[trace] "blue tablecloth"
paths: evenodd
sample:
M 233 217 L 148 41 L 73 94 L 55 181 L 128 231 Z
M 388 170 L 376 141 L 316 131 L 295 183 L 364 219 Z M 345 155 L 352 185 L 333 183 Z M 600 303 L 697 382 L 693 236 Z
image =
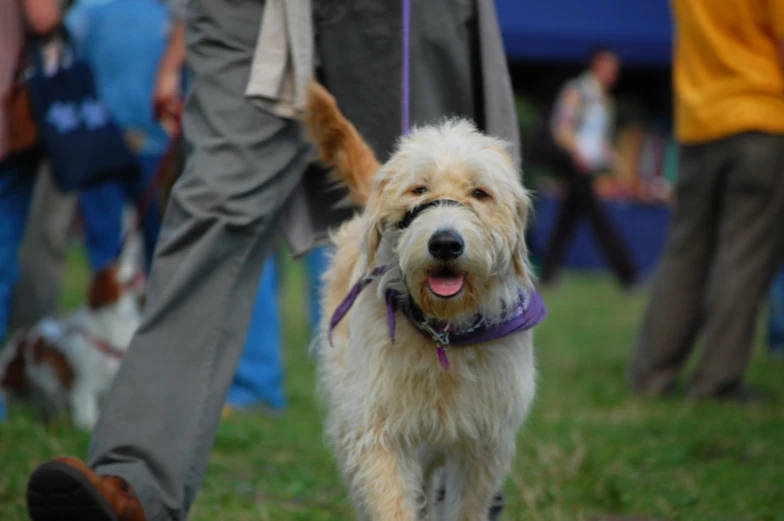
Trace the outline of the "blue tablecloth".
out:
M 631 202 L 603 202 L 611 219 L 626 242 L 641 273 L 646 274 L 652 271 L 664 246 L 668 225 L 672 210 L 667 206 L 647 205 Z M 578 224 L 563 260 L 563 266 L 585 270 L 606 270 L 607 265 L 601 252 L 594 240 L 587 219 L 583 218 Z M 542 256 L 546 250 L 547 245 L 560 209 L 560 201 L 548 196 L 540 196 L 536 203 L 536 211 L 530 237 L 531 247 L 536 255 Z

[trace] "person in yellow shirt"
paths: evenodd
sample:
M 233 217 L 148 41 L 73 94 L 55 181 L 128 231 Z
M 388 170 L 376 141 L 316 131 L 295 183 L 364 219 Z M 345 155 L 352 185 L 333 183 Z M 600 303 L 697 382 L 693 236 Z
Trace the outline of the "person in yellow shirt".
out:
M 631 366 L 630 379 L 634 390 L 657 395 L 671 390 L 700 332 L 703 337 L 703 353 L 686 387 L 689 396 L 744 400 L 755 397 L 742 381 L 751 354 L 754 328 L 760 303 L 782 259 L 784 236 L 777 230 L 784 219 L 784 0 L 671 0 L 675 24 L 674 75 L 676 136 L 680 146 L 676 207 Z

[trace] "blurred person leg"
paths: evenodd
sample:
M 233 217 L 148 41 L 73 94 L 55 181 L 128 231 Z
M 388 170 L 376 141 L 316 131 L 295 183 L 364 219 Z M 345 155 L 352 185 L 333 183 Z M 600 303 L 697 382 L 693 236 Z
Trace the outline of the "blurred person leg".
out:
M 542 284 L 549 285 L 554 283 L 560 270 L 563 257 L 569 244 L 580 217 L 580 205 L 576 191 L 569 187 L 566 196 L 561 203 L 557 219 L 548 241 L 543 259 L 542 272 Z
M 312 153 L 298 122 L 276 118 L 248 103 L 244 95 L 264 4 L 254 0 L 211 1 L 190 0 L 186 28 L 189 63 L 193 76 L 182 119 L 187 157 L 185 171 L 171 194 L 154 258 L 145 315 L 105 403 L 91 441 L 88 462 L 98 476 L 117 476 L 130 484 L 148 520 L 184 520 L 200 486 L 228 390 L 241 356 L 263 265 L 271 249 L 278 215 L 300 181 Z M 101 485 L 84 485 L 84 475 L 92 475 L 75 460 L 69 463 L 50 462 L 36 471 L 27 489 L 31 514 L 60 511 L 44 491 L 79 483 L 93 494 Z M 129 493 L 112 487 L 112 497 Z M 79 467 L 80 474 L 74 479 L 72 469 Z
M 163 156 L 155 154 L 137 156 L 137 161 L 139 166 L 140 176 L 129 183 L 128 190 L 130 197 L 134 203 L 136 211 L 141 213 L 137 218 L 141 219 L 140 223 L 144 246 L 145 260 L 145 268 L 148 274 L 151 266 L 154 251 L 160 231 L 160 208 L 159 193 L 158 188 L 150 183 L 158 183 L 163 180 L 154 179 Z
M 770 287 L 769 294 L 769 315 L 767 325 L 767 344 L 770 354 L 779 357 L 784 357 L 784 267 L 781 267 L 776 275 Z
M 157 190 L 150 192 L 151 196 L 148 200 L 143 201 L 160 162 L 160 157 L 156 155 L 143 155 L 136 157 L 140 175 L 128 180 L 112 180 L 82 190 L 79 196 L 79 207 L 85 226 L 85 237 L 88 254 L 93 271 L 99 270 L 114 260 L 124 235 L 123 218 L 126 203 L 132 202 L 137 212 L 142 212 L 140 230 L 143 239 L 145 256 L 145 268 L 148 273 L 160 229 L 160 211 Z
M 658 263 L 647 309 L 644 316 L 631 367 L 630 378 L 632 387 L 638 391 L 660 394 L 671 390 L 696 338 L 703 312 L 704 293 L 715 244 L 714 238 L 720 211 L 718 207 L 723 156 L 714 144 L 680 147 L 676 196 L 676 202 L 663 253 Z
M 126 201 L 126 189 L 122 180 L 113 180 L 83 189 L 78 195 L 78 204 L 84 227 L 85 244 L 92 271 L 96 272 L 113 262 L 118 252 L 123 233 L 123 219 Z
M 578 171 L 573 165 L 569 157 L 559 151 L 553 164 L 565 179 L 568 187 L 568 194 L 561 207 L 557 222 L 551 235 L 545 256 L 542 278 L 544 283 L 552 283 L 556 275 L 564 254 L 580 217 L 584 215 L 588 218 L 594 238 L 601 249 L 612 270 L 623 286 L 627 287 L 633 285 L 637 278 L 637 269 L 623 240 L 604 209 L 600 200 L 593 189 L 593 177 Z
M 227 397 L 228 410 L 247 409 L 262 405 L 272 410 L 281 410 L 285 405 L 285 398 L 283 388 L 283 370 L 281 360 L 282 337 L 281 332 L 281 319 L 278 303 L 278 272 L 275 256 L 271 254 L 266 260 L 256 295 L 246 339 L 237 370 Z
M 6 337 L 13 291 L 19 275 L 18 252 L 24 233 L 33 191 L 39 157 L 37 152 L 29 152 L 0 160 L 0 342 Z
M 26 229 L 19 254 L 20 275 L 13 294 L 13 300 L 9 330 L 30 327 L 46 315 L 56 315 L 58 310 L 59 292 L 66 254 L 71 243 L 76 204 L 75 195 L 61 193 L 56 187 L 46 162 L 42 161 L 37 175 Z
M 745 133 L 733 137 L 722 143 L 727 149 L 728 156 L 723 166 L 723 181 L 718 200 L 723 208 L 716 226 L 716 241 L 714 257 L 705 297 L 704 330 L 704 343 L 698 364 L 688 384 L 690 394 L 696 397 L 730 395 L 744 391 L 743 380 L 753 349 L 754 331 L 760 305 L 781 262 L 782 246 L 784 242 L 780 229 L 784 216 L 784 136 L 756 133 Z
M 613 272 L 623 287 L 632 287 L 637 280 L 637 269 L 625 242 L 602 205 L 601 201 L 593 189 L 593 179 L 588 176 L 581 175 L 573 185 L 581 206 L 589 221 L 594 238 L 600 247 Z
M 321 319 L 320 297 L 322 285 L 322 276 L 328 267 L 329 257 L 331 253 L 329 246 L 320 246 L 310 251 L 305 260 L 307 269 L 308 287 L 308 300 L 309 312 L 308 316 L 310 325 L 311 335 L 315 335 Z
M 741 134 L 712 143 L 681 147 L 676 207 L 632 362 L 630 377 L 634 389 L 658 394 L 671 390 L 686 359 L 694 346 L 699 328 L 704 325 L 705 338 L 702 356 L 689 385 L 689 392 L 696 396 L 716 395 L 734 391 L 741 384 L 751 351 L 753 329 L 760 302 L 779 262 L 782 242 L 775 230 L 782 217 L 784 194 L 784 138 L 761 134 Z

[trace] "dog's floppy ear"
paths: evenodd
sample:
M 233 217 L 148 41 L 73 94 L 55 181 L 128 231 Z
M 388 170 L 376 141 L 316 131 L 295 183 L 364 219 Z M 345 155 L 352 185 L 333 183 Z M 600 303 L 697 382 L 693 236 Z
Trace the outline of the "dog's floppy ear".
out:
M 529 215 L 532 205 L 531 195 L 524 189 L 518 199 L 516 207 L 518 232 L 513 258 L 514 269 L 522 285 L 529 288 L 533 287 L 533 272 L 530 265 L 526 240 L 526 233 Z
M 388 184 L 388 180 L 384 178 L 379 178 L 373 183 L 364 216 L 365 224 L 365 229 L 362 236 L 362 249 L 366 256 L 368 267 L 371 268 L 375 267 L 376 258 L 376 254 L 381 242 L 384 222 L 382 214 L 384 205 L 382 201 L 384 189 Z
M 37 364 L 47 364 L 55 373 L 57 379 L 65 389 L 70 389 L 73 384 L 75 377 L 74 371 L 63 352 L 43 338 L 38 338 L 32 346 L 32 354 L 33 358 Z
M 88 307 L 94 310 L 114 303 L 118 301 L 122 293 L 122 289 L 117 276 L 117 269 L 114 265 L 103 269 L 96 274 L 90 286 L 88 294 Z
M 371 268 L 375 266 L 376 254 L 379 247 L 382 235 L 381 232 L 381 226 L 379 222 L 371 219 L 367 224 L 367 226 L 363 234 L 363 251 L 366 255 L 368 267 Z
M 24 351 L 28 344 L 25 332 L 14 336 L 8 344 L 2 351 L 2 361 L 0 361 L 0 386 L 3 390 L 23 393 L 27 391 L 29 387 L 29 381 L 27 377 L 25 356 Z

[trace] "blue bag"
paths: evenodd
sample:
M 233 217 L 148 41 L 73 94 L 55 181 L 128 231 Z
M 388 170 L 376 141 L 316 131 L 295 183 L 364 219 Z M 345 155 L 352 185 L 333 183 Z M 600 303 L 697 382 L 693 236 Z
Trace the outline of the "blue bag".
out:
M 92 73 L 87 63 L 77 58 L 68 34 L 64 32 L 61 62 L 55 71 L 46 71 L 44 67 L 41 45 L 31 45 L 27 55 L 31 69 L 27 79 L 30 103 L 38 134 L 44 152 L 50 163 L 54 179 L 60 190 L 66 192 L 83 188 L 106 180 L 138 175 L 135 159 L 125 143 L 121 133 L 108 112 L 98 97 Z

